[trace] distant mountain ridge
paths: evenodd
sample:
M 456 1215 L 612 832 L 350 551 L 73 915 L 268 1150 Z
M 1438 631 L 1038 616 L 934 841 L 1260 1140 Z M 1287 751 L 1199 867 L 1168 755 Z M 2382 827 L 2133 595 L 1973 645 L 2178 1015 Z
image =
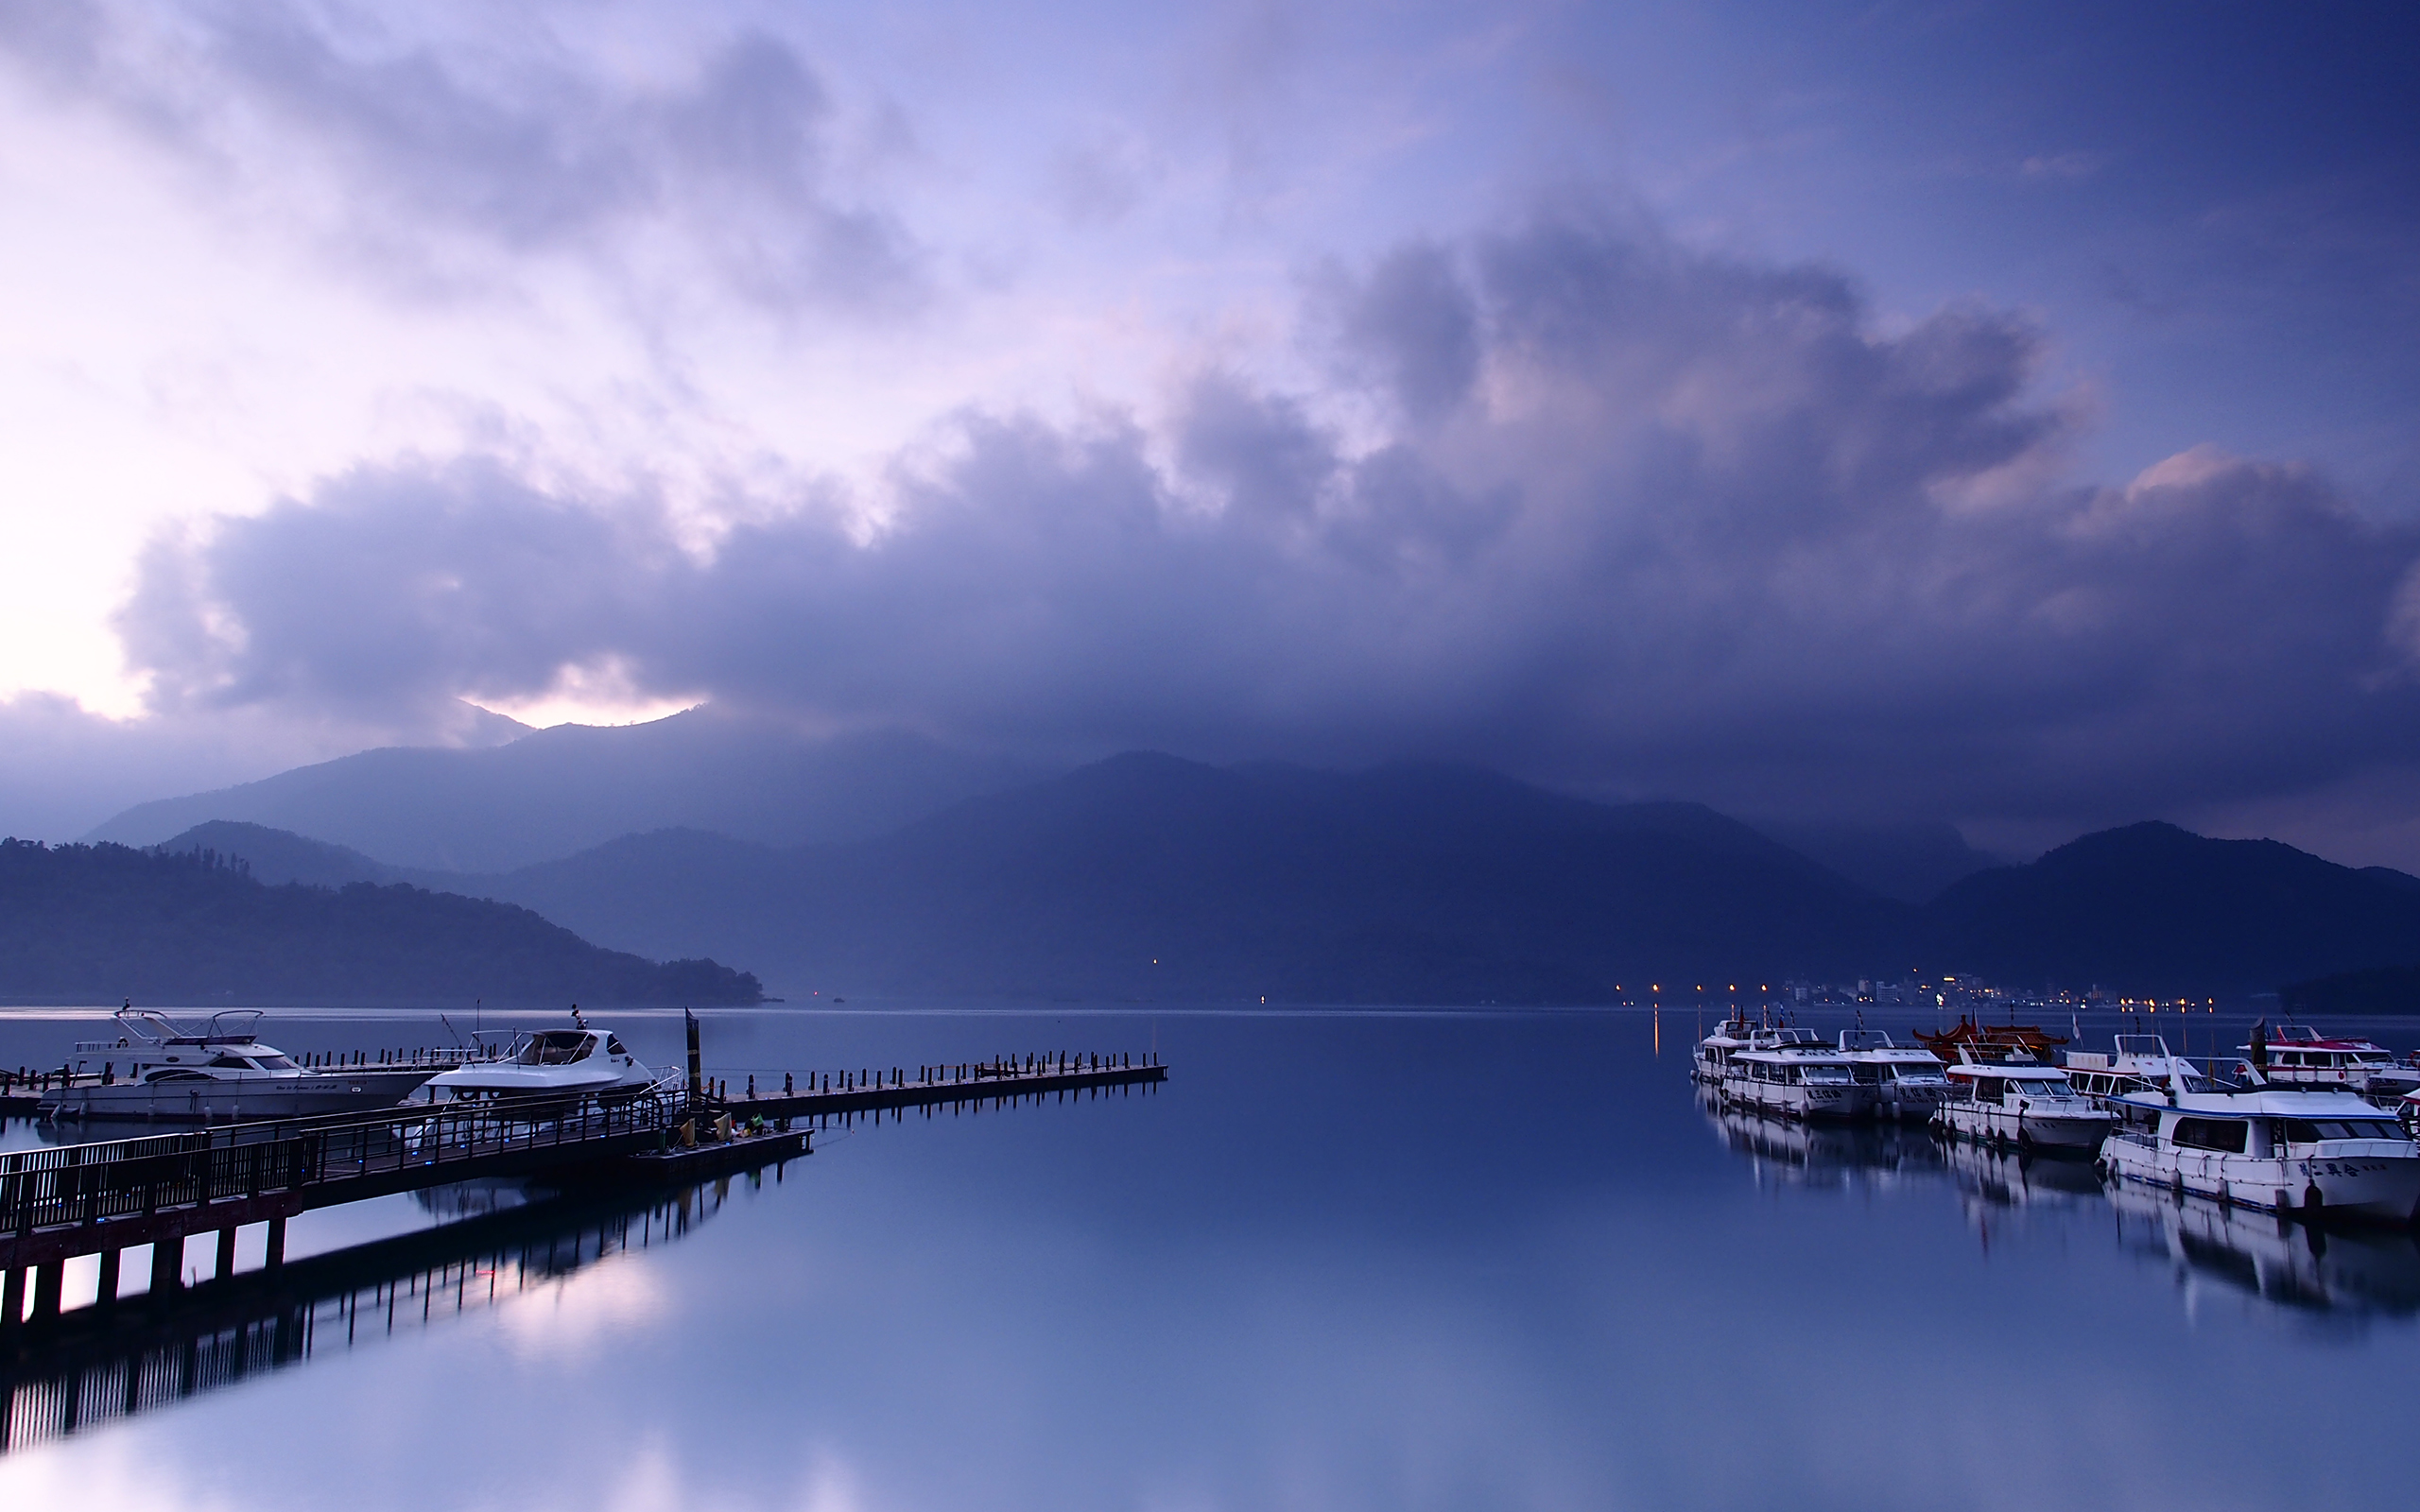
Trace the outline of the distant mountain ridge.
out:
M 1876 895 L 1754 829 L 1694 803 L 1601 804 L 1556 795 L 1478 769 L 1405 764 L 1349 775 L 1261 763 L 1227 768 L 1135 752 L 1052 780 L 968 799 L 883 835 L 842 843 L 771 848 L 690 828 L 626 835 L 575 855 L 492 875 L 416 871 L 275 832 L 214 823 L 177 841 L 245 855 L 275 880 L 406 882 L 519 903 L 593 938 L 648 955 L 743 959 L 795 990 L 1340 1002 L 1589 1002 L 1638 996 L 1641 984 L 1701 984 L 1975 971 L 2011 986 L 2237 995 L 2348 971 L 2420 963 L 2420 879 L 2384 868 L 2347 868 L 2271 841 L 2212 840 L 2157 822 L 2090 834 L 2028 864 L 1972 873 L 1922 907 Z
M 384 1003 L 568 1003 L 733 1004 L 761 1001 L 758 979 L 704 958 L 656 962 L 600 948 L 519 906 L 466 896 L 357 881 L 342 887 L 266 885 L 232 855 L 201 850 L 182 853 L 147 852 L 112 845 L 48 847 L 14 839 L 0 841 L 0 998 L 52 1003 L 114 1002 L 122 998 L 171 1004 Z
M 477 872 L 501 871 L 575 853 L 623 835 L 666 827 L 700 827 L 779 846 L 880 834 L 965 798 L 1032 781 L 1046 771 L 1011 760 L 972 755 L 900 730 L 809 737 L 782 723 L 705 706 L 647 724 L 620 727 L 560 726 L 483 748 L 391 747 L 366 751 L 233 787 L 136 805 L 88 833 L 83 839 L 149 847 L 210 820 L 252 823 L 347 847 L 396 868 Z
M 2146 822 L 2084 836 L 2025 866 L 1983 872 L 1952 885 L 1927 910 L 1941 943 L 1986 972 L 2019 981 L 2083 980 L 2194 991 L 2273 988 L 2297 979 L 2420 960 L 2420 880 L 2384 868 L 2347 868 L 2273 840 L 2221 840 L 2199 836 L 2169 823 Z
M 1893 938 L 1904 913 L 1739 823 L 1695 804 L 1596 805 L 1472 769 L 1406 765 L 1346 776 L 1268 765 L 1226 769 L 1139 752 L 1026 787 L 970 800 L 874 840 L 776 850 L 689 830 L 629 836 L 579 856 L 459 884 L 647 953 L 710 937 L 792 988 L 879 986 L 899 992 L 1326 1001 L 1599 1001 L 1657 972 L 1849 971 Z

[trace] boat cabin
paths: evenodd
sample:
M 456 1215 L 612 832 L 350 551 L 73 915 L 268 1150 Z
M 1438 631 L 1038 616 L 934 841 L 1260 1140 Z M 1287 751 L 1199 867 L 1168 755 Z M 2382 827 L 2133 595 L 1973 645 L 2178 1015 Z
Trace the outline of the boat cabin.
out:
M 1953 1086 L 1953 1097 L 1982 1104 L 2013 1106 L 2038 1101 L 2066 1100 L 2081 1096 L 2064 1069 L 2035 1064 L 1987 1062 L 1947 1066 L 1945 1073 Z
M 2285 1093 L 2282 1098 L 2239 1093 L 2230 1100 L 2246 1106 L 2223 1108 L 2153 1103 L 2145 1098 L 2120 1099 L 2142 1116 L 2129 1121 L 2133 1126 L 2176 1148 L 2245 1156 L 2263 1160 L 2357 1156 L 2376 1150 L 2378 1142 L 2390 1142 L 2401 1151 L 2413 1142 L 2399 1120 L 2349 1095 L 2320 1108 L 2306 1106 L 2314 1093 Z
M 627 1052 L 616 1035 L 590 1030 L 575 1029 L 538 1032 L 529 1036 L 527 1041 L 512 1058 L 512 1063 L 527 1066 L 561 1066 L 576 1064 L 587 1060 L 601 1048 L 609 1057 L 624 1057 Z

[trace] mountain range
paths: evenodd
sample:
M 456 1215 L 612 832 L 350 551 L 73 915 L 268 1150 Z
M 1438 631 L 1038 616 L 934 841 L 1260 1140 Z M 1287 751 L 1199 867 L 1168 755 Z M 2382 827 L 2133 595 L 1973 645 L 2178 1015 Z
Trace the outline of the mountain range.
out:
M 484 899 L 361 880 L 336 886 L 266 884 L 240 857 L 206 849 L 179 852 L 144 851 L 109 844 L 55 846 L 0 840 L 0 999 L 55 1004 L 135 999 L 156 1004 L 385 1003 L 512 1003 L 731 1004 L 761 1001 L 758 980 L 708 960 L 652 961 L 595 946 L 525 908 Z
M 628 834 L 566 856 L 486 874 L 401 868 L 365 853 L 223 822 L 187 832 L 170 844 L 243 854 L 260 874 L 317 884 L 401 883 L 517 903 L 596 941 L 647 956 L 740 960 L 795 999 L 814 991 L 1296 1002 L 1587 1002 L 1643 996 L 1641 987 L 1972 971 L 2012 985 L 2238 996 L 2332 973 L 2420 963 L 2420 880 L 2382 868 L 2348 869 L 2274 842 L 2209 839 L 2154 822 L 2088 835 L 2031 863 L 1971 872 L 1920 904 L 1883 895 L 1754 829 L 1697 804 L 1595 804 L 1470 768 L 1404 764 L 1349 775 L 1271 765 L 1221 767 L 1138 752 L 969 799 L 877 835 L 769 845 L 687 827 Z
M 817 735 L 785 723 L 707 705 L 649 723 L 619 727 L 556 726 L 505 744 L 476 748 L 388 747 L 307 765 L 238 786 L 136 805 L 81 836 L 84 841 L 151 847 L 206 821 L 233 820 L 291 832 L 367 853 L 394 868 L 500 872 L 570 854 L 623 835 L 668 827 L 698 828 L 778 846 L 857 838 L 888 832 L 962 799 L 1031 782 L 1047 769 L 1008 759 L 972 755 L 902 730 Z

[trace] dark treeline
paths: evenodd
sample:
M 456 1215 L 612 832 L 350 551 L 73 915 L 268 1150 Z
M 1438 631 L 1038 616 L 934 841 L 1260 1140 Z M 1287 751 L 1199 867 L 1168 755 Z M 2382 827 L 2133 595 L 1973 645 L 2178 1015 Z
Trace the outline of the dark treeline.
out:
M 212 850 L 156 853 L 110 844 L 56 846 L 0 840 L 0 998 L 49 1001 L 405 1002 L 484 997 L 490 1001 L 733 1004 L 762 1000 L 758 979 L 702 958 L 657 963 L 596 946 L 522 906 L 403 885 L 359 883 L 337 888 L 263 885 L 241 859 Z

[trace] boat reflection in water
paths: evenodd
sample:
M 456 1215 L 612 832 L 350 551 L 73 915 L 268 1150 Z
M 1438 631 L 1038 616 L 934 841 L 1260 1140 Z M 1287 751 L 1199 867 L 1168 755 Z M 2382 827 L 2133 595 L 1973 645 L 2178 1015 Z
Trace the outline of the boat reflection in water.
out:
M 2420 1246 L 2410 1228 L 2320 1228 L 2265 1211 L 2119 1182 L 2107 1192 L 2127 1246 L 2169 1263 L 2191 1308 L 2214 1286 L 2300 1314 L 2347 1320 L 2420 1315 Z
M 1725 1105 L 1711 1091 L 1700 1092 L 1700 1106 L 1727 1147 L 1751 1159 L 1760 1183 L 1769 1174 L 1776 1180 L 1813 1187 L 1850 1187 L 1864 1184 L 1891 1184 L 1907 1176 L 1933 1176 L 1942 1168 L 1941 1149 L 1923 1130 L 1892 1123 L 1839 1124 L 1814 1123 L 1758 1114 L 1737 1104 Z
M 143 1295 L 64 1314 L 52 1323 L 0 1332 L 0 1452 L 12 1451 L 177 1402 L 273 1371 L 548 1290 L 601 1262 L 679 1239 L 722 1206 L 734 1177 L 709 1185 L 617 1196 L 556 1195 L 544 1189 L 508 1192 L 486 1182 L 475 1192 L 421 1194 L 423 1206 L 458 1221 L 195 1286 L 158 1302 Z
M 2189 1312 L 2215 1295 L 2239 1296 L 2259 1310 L 2358 1331 L 2376 1320 L 2420 1316 L 2420 1240 L 2411 1227 L 2316 1228 L 2295 1217 L 2121 1181 L 2105 1183 L 2088 1162 L 1964 1142 L 1936 1142 L 1922 1132 L 1888 1125 L 1821 1125 L 1759 1116 L 1701 1095 L 1701 1108 L 1726 1146 L 1748 1160 L 1754 1180 L 1819 1190 L 1858 1188 L 1910 1196 L 1939 1186 L 1953 1191 L 1970 1226 L 1987 1249 L 2002 1237 L 2024 1235 L 2029 1249 L 2046 1236 L 2061 1250 L 2074 1239 L 2106 1233 L 2125 1250 L 2172 1271 Z

